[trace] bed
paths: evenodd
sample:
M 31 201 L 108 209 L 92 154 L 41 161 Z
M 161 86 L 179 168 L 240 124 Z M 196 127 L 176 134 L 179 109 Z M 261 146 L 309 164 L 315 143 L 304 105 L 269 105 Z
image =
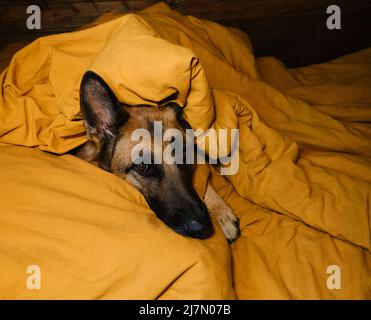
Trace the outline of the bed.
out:
M 248 35 L 238 30 L 206 20 L 180 14 L 163 2 L 135 14 L 109 13 L 79 31 L 40 38 L 16 53 L 1 75 L 0 122 L 0 298 L 9 299 L 369 299 L 371 295 L 371 246 L 370 242 L 371 152 L 371 49 L 366 49 L 323 63 L 290 69 L 276 57 L 256 57 Z M 215 222 L 216 233 L 208 240 L 189 239 L 176 234 L 155 217 L 141 195 L 124 181 L 67 153 L 87 140 L 79 108 L 79 87 L 82 75 L 88 69 L 99 73 L 109 84 L 121 100 L 133 104 L 162 100 L 176 92 L 178 101 L 193 128 L 240 129 L 240 165 L 236 175 L 222 176 L 215 168 L 204 165 L 197 168 L 194 184 L 199 194 L 203 197 L 207 179 L 240 217 L 241 238 L 229 246 Z M 35 288 L 30 281 L 35 275 L 31 266 L 36 266 L 40 282 Z

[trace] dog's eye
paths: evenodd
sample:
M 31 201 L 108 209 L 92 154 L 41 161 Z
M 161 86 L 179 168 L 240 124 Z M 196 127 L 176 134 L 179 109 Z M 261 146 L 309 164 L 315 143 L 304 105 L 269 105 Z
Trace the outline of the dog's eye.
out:
M 135 167 L 135 169 L 137 172 L 141 172 L 142 173 L 147 171 L 149 167 L 149 166 L 143 163 L 139 163 L 141 164 L 137 164 Z
M 138 164 L 134 165 L 134 170 L 141 175 L 146 176 L 150 176 L 152 175 L 154 170 L 153 169 L 150 165 L 143 163 Z

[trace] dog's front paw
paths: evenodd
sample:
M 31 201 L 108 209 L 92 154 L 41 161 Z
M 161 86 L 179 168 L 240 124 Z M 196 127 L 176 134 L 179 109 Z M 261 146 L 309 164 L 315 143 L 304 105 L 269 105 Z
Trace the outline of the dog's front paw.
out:
M 232 209 L 216 192 L 209 182 L 208 184 L 205 196 L 205 202 L 211 215 L 212 216 L 217 219 L 229 243 L 234 242 L 240 235 L 239 223 L 239 219 L 235 215 Z
M 224 211 L 219 213 L 216 218 L 220 225 L 224 234 L 226 237 L 229 243 L 233 243 L 240 235 L 239 223 L 239 219 L 235 216 L 232 210 L 233 209 L 228 208 L 228 210 L 224 210 Z

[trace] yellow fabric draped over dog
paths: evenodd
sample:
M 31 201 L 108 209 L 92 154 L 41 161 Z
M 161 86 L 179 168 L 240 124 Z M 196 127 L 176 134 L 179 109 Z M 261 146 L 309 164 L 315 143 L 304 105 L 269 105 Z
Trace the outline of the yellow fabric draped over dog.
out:
M 365 50 L 324 64 L 289 70 L 274 58 L 255 59 L 247 36 L 236 30 L 223 27 L 215 23 L 181 15 L 161 3 L 136 15 L 107 15 L 82 31 L 41 38 L 16 53 L 8 67 L 1 75 L 0 122 L 0 291 L 0 298 L 203 298 L 220 299 L 236 297 L 242 299 L 279 298 L 371 298 L 370 215 L 371 172 L 371 50 Z M 33 147 L 61 155 L 86 141 L 79 108 L 79 87 L 83 73 L 89 69 L 95 71 L 107 81 L 121 101 L 131 104 L 145 103 L 156 106 L 169 98 L 183 107 L 187 119 L 194 128 L 238 128 L 240 133 L 239 170 L 235 175 L 221 177 L 213 168 L 211 176 L 213 184 L 240 217 L 242 236 L 231 246 L 232 264 L 229 249 L 217 224 L 215 235 L 207 240 L 188 239 L 176 234 L 155 217 L 137 191 L 120 179 L 70 155 L 59 156 L 20 146 Z M 27 288 L 28 265 L 41 266 L 42 290 L 31 290 Z M 199 166 L 195 179 L 196 188 L 202 194 L 208 174 L 207 166 Z M 341 288 L 328 287 L 331 266 L 338 266 Z

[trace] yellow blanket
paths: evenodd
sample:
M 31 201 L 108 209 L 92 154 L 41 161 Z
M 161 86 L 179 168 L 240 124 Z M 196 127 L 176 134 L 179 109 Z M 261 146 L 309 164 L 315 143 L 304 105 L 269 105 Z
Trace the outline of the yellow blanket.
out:
M 290 70 L 273 58 L 255 59 L 247 36 L 236 30 L 226 28 L 212 22 L 182 16 L 161 3 L 135 15 L 102 17 L 94 26 L 78 32 L 41 38 L 18 52 L 1 76 L 0 123 L 0 298 L 233 298 L 235 293 L 239 299 L 282 298 L 371 298 L 370 215 L 371 171 L 371 50 L 365 50 L 325 64 Z M 218 227 L 214 237 L 205 241 L 183 238 L 167 228 L 152 213 L 139 193 L 120 179 L 70 155 L 56 156 L 36 149 L 62 154 L 86 141 L 79 108 L 78 93 L 82 74 L 89 69 L 99 73 L 110 85 L 121 101 L 131 104 L 144 103 L 154 105 L 170 96 L 183 107 L 188 121 L 196 128 L 238 128 L 240 132 L 240 166 L 236 175 L 221 177 L 213 169 L 211 179 L 217 190 L 234 209 L 241 219 L 242 237 L 231 246 L 232 264 L 229 249 Z M 40 266 L 43 288 L 31 291 L 27 286 L 27 268 L 31 265 Z M 208 169 L 200 167 L 195 180 L 196 189 L 203 194 Z

